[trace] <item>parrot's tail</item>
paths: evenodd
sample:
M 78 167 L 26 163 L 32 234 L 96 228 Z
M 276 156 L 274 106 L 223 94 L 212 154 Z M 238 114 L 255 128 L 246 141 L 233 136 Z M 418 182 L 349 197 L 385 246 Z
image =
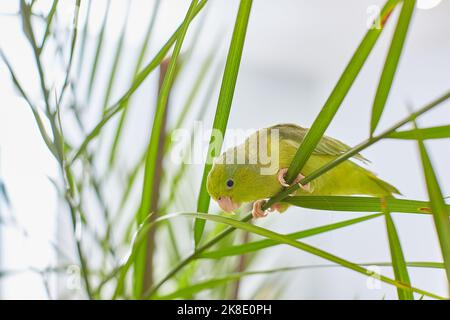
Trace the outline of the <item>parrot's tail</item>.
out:
M 377 188 L 373 188 L 374 193 L 370 195 L 377 196 L 391 196 L 394 194 L 401 195 L 400 191 L 395 187 L 387 182 L 379 178 L 374 174 L 371 172 L 367 171 L 370 179 L 379 187 Z
M 401 194 L 397 188 L 387 182 L 380 179 L 375 174 L 368 170 L 351 161 L 346 161 L 315 180 L 311 181 L 313 191 L 309 195 L 333 195 L 337 196 L 356 195 L 367 195 L 377 197 L 390 197 L 396 194 Z M 303 191 L 299 191 L 300 194 L 308 195 L 308 193 Z M 317 163 L 321 159 L 317 157 L 315 159 Z M 322 161 L 330 161 L 330 158 L 326 158 Z
M 372 172 L 352 162 L 349 161 L 345 163 L 352 168 L 354 173 L 350 182 L 348 183 L 355 183 L 355 187 L 360 190 L 354 190 L 359 191 L 363 194 L 378 197 L 392 196 L 395 194 L 401 195 L 400 191 L 395 187 L 387 182 L 379 178 Z

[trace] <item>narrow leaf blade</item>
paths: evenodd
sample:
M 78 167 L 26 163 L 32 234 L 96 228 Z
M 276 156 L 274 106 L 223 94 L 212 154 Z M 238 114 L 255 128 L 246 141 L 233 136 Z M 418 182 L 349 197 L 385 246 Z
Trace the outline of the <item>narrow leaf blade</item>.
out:
M 164 146 L 160 146 L 160 139 L 162 132 L 168 98 L 176 73 L 177 60 L 179 55 L 189 26 L 194 16 L 195 9 L 199 0 L 192 0 L 191 4 L 186 15 L 177 38 L 173 52 L 159 93 L 150 139 L 148 146 L 146 158 L 144 178 L 141 203 L 137 219 L 138 226 L 141 224 L 150 211 L 153 198 L 153 194 L 152 189 L 156 171 L 156 166 L 159 150 Z M 147 250 L 147 245 L 145 244 L 139 251 L 136 258 L 134 281 L 134 293 L 137 298 L 141 296 L 143 289 Z
M 252 0 L 241 0 L 236 20 L 226 63 L 214 121 L 213 125 L 213 129 L 218 130 L 224 138 L 235 89 L 247 30 L 252 4 Z M 212 165 L 212 159 L 219 154 L 215 154 L 218 148 L 217 143 L 212 148 L 213 137 L 211 135 L 206 162 L 204 168 L 199 196 L 197 204 L 197 212 L 208 212 L 210 201 L 210 197 L 207 191 L 206 186 L 207 177 Z M 201 240 L 205 224 L 205 220 L 196 220 L 194 226 L 194 231 L 195 245 L 197 246 Z
M 218 259 L 231 256 L 241 255 L 257 251 L 277 245 L 280 243 L 269 239 L 265 239 L 263 240 L 255 241 L 239 245 L 236 245 L 217 250 L 202 253 L 197 257 L 208 259 Z M 304 230 L 286 235 L 292 239 L 300 239 L 316 235 L 335 230 L 376 218 L 383 214 L 374 214 L 358 218 L 351 219 L 310 229 Z
M 423 142 L 420 138 L 420 132 L 417 133 L 419 150 L 428 192 L 431 204 L 433 214 L 433 218 L 442 252 L 445 268 L 447 276 L 447 280 L 450 285 L 450 224 L 449 215 L 450 211 L 448 207 L 445 203 L 442 194 L 438 181 L 426 148 Z
M 416 2 L 415 0 L 404 0 L 403 3 L 402 8 L 387 56 L 384 67 L 379 82 L 372 109 L 371 126 L 370 133 L 372 136 L 376 129 L 386 104 L 392 85 L 396 71 L 397 70 L 406 37 L 409 27 Z
M 392 265 L 394 271 L 395 279 L 411 287 L 411 285 L 406 262 L 404 256 L 403 251 L 398 235 L 394 222 L 389 212 L 386 208 L 385 215 L 385 220 L 389 243 Z M 408 289 L 397 288 L 398 296 L 400 300 L 414 300 L 413 292 Z
M 111 0 L 108 0 L 107 4 L 106 11 L 103 18 L 102 24 L 99 35 L 97 41 L 96 52 L 95 50 L 94 58 L 92 63 L 92 67 L 91 72 L 89 78 L 88 87 L 88 91 L 87 95 L 88 99 L 91 97 L 98 68 L 98 64 L 101 53 L 103 48 L 105 31 L 106 31 L 107 19 L 109 15 Z
M 383 212 L 383 202 L 385 201 L 391 212 L 425 214 L 430 214 L 432 210 L 429 202 L 422 201 L 391 198 L 381 199 L 383 198 L 369 197 L 345 196 L 314 196 L 302 197 L 296 196 L 287 198 L 282 202 L 305 208 L 322 210 L 335 211 L 368 212 Z M 450 205 L 446 205 L 446 208 L 450 209 Z
M 417 140 L 417 134 L 419 134 L 422 140 L 435 139 L 439 139 L 450 138 L 450 125 L 446 125 L 444 126 L 440 126 L 434 127 L 409 130 L 401 131 L 397 131 L 390 134 L 386 137 L 392 139 Z
M 397 0 L 388 0 L 382 9 L 379 18 L 375 19 L 374 25 L 366 34 L 337 83 L 322 109 L 308 132 L 296 153 L 294 158 L 290 166 L 286 177 L 288 182 L 292 182 L 304 166 L 330 124 L 350 89 L 376 43 L 381 33 L 390 14 L 399 1 Z M 378 27 L 377 21 L 382 21 Z

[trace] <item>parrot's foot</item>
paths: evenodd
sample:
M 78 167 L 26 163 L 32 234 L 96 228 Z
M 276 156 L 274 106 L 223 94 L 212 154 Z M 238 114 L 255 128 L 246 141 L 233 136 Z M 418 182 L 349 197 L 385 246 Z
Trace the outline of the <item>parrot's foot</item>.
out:
M 299 187 L 305 191 L 307 192 L 311 192 L 311 188 L 310 183 L 308 183 L 305 185 L 300 184 L 299 182 L 306 177 L 301 174 L 300 172 L 298 175 L 292 184 L 292 185 L 297 184 L 299 184 Z M 285 187 L 289 187 L 292 186 L 288 184 L 285 179 L 285 176 L 288 170 L 287 168 L 281 168 L 278 172 L 278 179 L 281 185 Z
M 262 210 L 262 206 L 266 203 L 266 200 L 262 199 L 264 200 L 258 200 L 253 203 L 253 207 L 252 212 L 253 219 L 256 219 L 266 217 L 270 211 L 268 210 Z
M 253 206 L 252 215 L 254 219 L 262 218 L 266 217 L 269 213 L 274 211 L 278 211 L 280 212 L 285 210 L 285 209 L 282 204 L 278 203 L 274 204 L 268 209 L 264 211 L 263 209 L 262 211 L 262 206 L 268 201 L 263 199 L 262 200 L 258 200 L 253 203 Z

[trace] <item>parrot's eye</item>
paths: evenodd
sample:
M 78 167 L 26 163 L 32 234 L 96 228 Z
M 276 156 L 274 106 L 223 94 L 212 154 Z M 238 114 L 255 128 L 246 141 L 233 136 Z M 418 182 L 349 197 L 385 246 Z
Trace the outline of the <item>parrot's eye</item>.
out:
M 235 182 L 231 179 L 228 179 L 226 182 L 227 187 L 229 188 L 233 187 L 234 183 Z

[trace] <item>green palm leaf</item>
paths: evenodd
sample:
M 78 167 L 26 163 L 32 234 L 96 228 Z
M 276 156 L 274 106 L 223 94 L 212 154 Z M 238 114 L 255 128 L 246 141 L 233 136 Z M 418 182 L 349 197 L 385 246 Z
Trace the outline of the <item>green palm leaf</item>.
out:
M 386 104 L 392 85 L 399 62 L 401 54 L 403 49 L 406 36 L 409 27 L 416 2 L 415 0 L 403 0 L 402 10 L 400 14 L 395 32 L 392 39 L 390 48 L 388 52 L 384 67 L 379 83 L 372 109 L 371 126 L 370 133 L 372 136 L 378 124 Z
M 433 139 L 437 139 L 450 138 L 450 125 L 445 126 L 441 126 L 426 128 L 415 129 L 411 130 L 399 131 L 394 132 L 388 135 L 387 138 L 394 139 L 417 140 L 417 134 L 419 134 L 422 140 Z
M 213 129 L 218 130 L 224 138 L 226 130 L 237 80 L 248 23 L 252 5 L 252 0 L 241 0 L 236 20 L 225 67 L 215 116 L 213 125 Z M 200 191 L 197 203 L 197 211 L 202 212 L 208 212 L 210 201 L 210 197 L 206 188 L 206 182 L 208 174 L 212 166 L 212 159 L 219 155 L 221 145 L 214 141 L 213 136 L 211 136 L 209 145 L 207 158 L 204 168 Z M 194 237 L 196 247 L 199 243 L 202 236 L 205 224 L 205 220 L 196 220 L 194 227 Z
M 395 278 L 397 281 L 405 284 L 411 286 L 410 280 L 403 252 L 396 228 L 392 218 L 387 208 L 385 211 L 385 218 L 386 226 L 389 242 L 392 264 L 394 272 Z M 397 288 L 398 295 L 399 299 L 404 300 L 414 300 L 413 294 L 410 290 L 401 288 Z
M 426 148 L 424 144 L 419 131 L 417 131 L 418 144 L 428 192 L 431 204 L 433 214 L 433 218 L 439 241 L 446 271 L 447 279 L 450 285 L 450 226 L 449 215 L 450 211 L 447 205 L 445 204 L 436 174 L 434 170 Z
M 332 211 L 372 212 L 382 212 L 384 207 L 384 203 L 387 205 L 391 212 L 423 214 L 431 214 L 431 206 L 429 202 L 413 200 L 408 200 L 392 198 L 385 198 L 348 196 L 309 196 L 307 197 L 295 196 L 286 198 L 283 202 L 305 208 Z M 445 206 L 450 209 L 450 204 Z

